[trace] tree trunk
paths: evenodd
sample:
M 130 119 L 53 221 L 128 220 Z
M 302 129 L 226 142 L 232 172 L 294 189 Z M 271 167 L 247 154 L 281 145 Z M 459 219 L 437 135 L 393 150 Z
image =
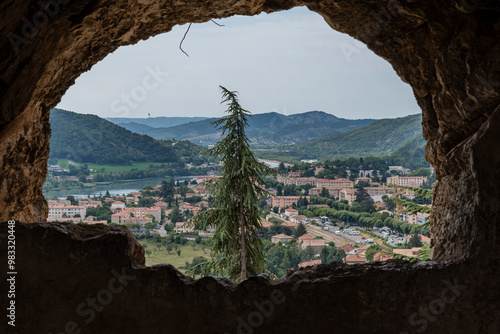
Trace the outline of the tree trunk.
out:
M 240 196 L 240 213 L 241 235 L 241 279 L 244 280 L 247 278 L 247 274 L 246 255 L 246 247 L 245 226 L 245 221 L 243 203 L 243 198 L 244 197 Z

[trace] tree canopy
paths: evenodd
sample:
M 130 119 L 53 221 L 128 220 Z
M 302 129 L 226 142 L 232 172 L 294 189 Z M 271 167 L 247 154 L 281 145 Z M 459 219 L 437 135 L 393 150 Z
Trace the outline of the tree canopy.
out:
M 212 122 L 213 126 L 222 131 L 223 138 L 211 149 L 205 153 L 221 159 L 222 167 L 219 173 L 221 177 L 207 182 L 207 189 L 213 196 L 211 203 L 211 209 L 197 215 L 196 220 L 204 228 L 214 224 L 216 228 L 213 239 L 213 248 L 214 258 L 195 267 L 199 267 L 202 274 L 216 273 L 224 275 L 234 279 L 246 279 L 248 275 L 255 275 L 265 271 L 265 262 L 263 245 L 256 232 L 263 229 L 260 221 L 258 201 L 260 197 L 270 195 L 265 189 L 266 184 L 263 178 L 265 174 L 274 174 L 273 170 L 263 163 L 259 162 L 251 150 L 249 140 L 245 133 L 245 129 L 248 125 L 248 119 L 251 115 L 249 111 L 242 108 L 237 97 L 237 92 L 228 90 L 221 86 L 223 102 L 228 106 L 227 115 L 216 121 Z

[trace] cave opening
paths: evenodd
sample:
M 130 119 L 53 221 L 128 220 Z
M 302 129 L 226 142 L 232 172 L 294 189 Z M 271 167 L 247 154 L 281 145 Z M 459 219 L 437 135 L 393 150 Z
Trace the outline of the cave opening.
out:
M 500 327 L 498 301 L 498 248 L 499 167 L 497 130 L 500 125 L 498 43 L 498 5 L 488 1 L 425 3 L 414 1 L 356 1 L 340 3 L 328 0 L 307 4 L 310 9 L 321 14 L 332 28 L 349 34 L 366 43 L 375 53 L 389 62 L 403 81 L 409 83 L 422 110 L 424 136 L 428 141 L 425 157 L 436 169 L 438 180 L 434 196 L 432 241 L 434 262 L 413 265 L 400 261 L 350 267 L 330 265 L 300 270 L 278 282 L 271 282 L 263 277 L 254 277 L 236 286 L 222 279 L 206 277 L 193 283 L 169 266 L 143 267 L 144 251 L 123 229 L 41 224 L 49 211 L 41 190 L 46 174 L 50 135 L 49 112 L 78 76 L 119 47 L 168 31 L 176 24 L 207 21 L 236 14 L 252 15 L 292 8 L 303 3 L 292 1 L 268 1 L 168 2 L 143 0 L 135 2 L 64 2 L 55 15 L 16 51 L 6 36 L 12 32 L 22 37 L 23 24 L 41 10 L 22 1 L 0 3 L 2 15 L 0 73 L 0 208 L 0 221 L 17 220 L 17 237 L 24 241 L 19 244 L 16 265 L 22 268 L 22 293 L 18 297 L 18 328 L 24 332 L 57 332 L 79 328 L 85 333 L 97 333 L 103 330 L 125 332 L 155 332 L 160 328 L 180 332 L 237 332 L 253 316 L 262 332 L 331 332 L 332 328 L 341 333 L 395 332 L 399 333 L 422 332 L 448 333 L 497 332 Z M 126 294 L 112 294 L 113 299 L 92 321 L 86 322 L 74 311 L 88 296 L 105 295 L 110 281 L 121 267 L 125 275 L 134 275 Z M 277 299 L 272 314 L 264 316 L 256 311 L 278 289 L 286 297 Z M 366 24 L 377 26 L 378 35 L 366 34 Z M 398 6 L 397 15 L 386 15 L 392 12 L 387 3 Z M 7 264 L 7 253 L 2 247 L 1 260 Z M 163 310 L 160 318 L 151 309 Z M 1 223 L 2 235 L 8 226 Z M 67 256 L 78 251 L 81 257 Z M 5 279 L 0 285 L 7 291 Z M 6 299 L 1 304 L 7 309 Z
M 148 134 L 153 130 L 155 139 L 175 139 L 159 132 L 166 129 L 161 116 L 187 116 L 197 120 L 206 117 L 221 116 L 217 87 L 223 81 L 239 89 L 246 109 L 255 110 L 259 113 L 274 112 L 285 116 L 313 110 L 325 110 L 344 121 L 348 118 L 392 118 L 421 112 L 409 87 L 401 81 L 387 62 L 374 54 L 363 44 L 330 28 L 319 15 L 303 7 L 282 12 L 248 17 L 236 17 L 220 20 L 217 26 L 211 22 L 193 26 L 183 42 L 189 58 L 179 50 L 179 43 L 186 32 L 186 25 L 174 27 L 172 31 L 141 42 L 133 46 L 121 47 L 93 66 L 91 70 L 81 75 L 63 96 L 61 101 L 52 112 L 52 140 L 48 164 L 54 166 L 61 164 L 88 186 L 96 180 L 94 187 L 63 191 L 64 183 L 54 179 L 66 174 L 50 172 L 44 186 L 44 195 L 50 199 L 48 221 L 64 220 L 55 210 L 54 200 L 71 196 L 75 204 L 80 197 L 102 197 L 108 192 L 118 201 L 125 201 L 126 209 L 134 212 L 107 223 L 141 225 L 133 230 L 144 234 L 144 224 L 156 231 L 157 226 L 140 219 L 147 213 L 133 207 L 142 207 L 146 201 L 126 198 L 146 187 L 158 185 L 176 174 L 147 180 L 148 175 L 158 175 L 149 167 L 169 163 L 165 161 L 134 162 L 128 167 L 122 166 L 124 171 L 131 170 L 123 178 L 147 177 L 130 183 L 115 183 L 122 176 L 115 174 L 112 181 L 106 174 L 114 171 L 119 172 L 121 167 L 112 165 L 129 164 L 129 159 L 107 150 L 105 156 L 91 153 L 104 143 L 115 139 L 92 131 L 112 132 L 104 123 L 91 123 L 87 118 L 79 117 L 79 128 L 70 128 L 68 110 L 82 114 L 95 114 L 135 133 Z M 172 245 L 158 244 L 144 238 L 141 242 L 146 248 L 146 263 L 150 265 L 162 263 L 169 257 L 178 267 L 194 259 L 177 256 Z M 172 205 L 184 211 L 191 206 L 170 198 L 161 215 L 170 217 Z M 204 147 L 215 144 L 212 138 L 186 138 Z M 91 207 L 87 216 L 96 216 L 90 224 L 101 221 L 105 215 Z M 193 253 L 196 249 L 201 257 L 209 256 L 204 245 L 200 246 L 193 241 Z M 274 115 L 268 122 L 276 128 L 281 119 Z M 85 166 L 91 171 L 86 175 L 75 171 Z M 161 227 L 172 234 L 175 228 L 167 224 Z M 258 131 L 261 137 L 266 130 L 273 132 L 273 126 Z M 121 208 L 109 207 L 114 217 Z M 116 147 L 116 151 L 127 151 L 126 147 Z M 181 182 L 186 175 L 177 175 L 177 180 Z M 70 146 L 66 149 L 61 148 L 61 141 Z M 181 133 L 176 134 L 177 139 L 185 140 Z M 153 215 L 158 226 L 163 224 Z M 421 132 L 420 120 L 418 124 L 417 132 Z M 256 145 L 257 151 L 261 147 L 270 145 Z M 294 132 L 283 136 L 295 136 Z M 148 117 L 152 122 L 144 123 Z M 337 246 L 344 245 L 337 240 Z

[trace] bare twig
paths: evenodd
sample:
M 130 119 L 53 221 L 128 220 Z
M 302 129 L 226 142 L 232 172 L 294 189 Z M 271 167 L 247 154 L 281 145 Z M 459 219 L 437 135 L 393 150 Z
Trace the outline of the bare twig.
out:
M 182 44 L 186 37 L 192 24 L 193 23 L 190 23 L 181 41 L 179 45 L 179 49 L 187 56 L 189 57 L 189 56 L 182 48 Z
M 224 26 L 226 25 L 220 24 L 216 22 L 212 19 L 211 18 L 211 22 L 212 22 L 217 25 L 220 26 Z

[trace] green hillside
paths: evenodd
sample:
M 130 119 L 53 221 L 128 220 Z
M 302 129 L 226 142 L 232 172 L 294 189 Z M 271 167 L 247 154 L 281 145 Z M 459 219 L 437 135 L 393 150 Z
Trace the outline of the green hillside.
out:
M 425 149 L 426 141 L 421 135 L 412 139 L 407 142 L 402 146 L 393 152 L 389 157 L 392 165 L 401 165 L 411 169 L 417 169 L 420 167 L 426 167 L 430 164 L 425 160 Z
M 183 154 L 192 155 L 196 154 L 204 148 L 187 142 L 178 146 L 182 151 L 180 155 L 173 142 L 160 142 L 153 138 L 146 135 L 137 134 L 116 125 L 95 115 L 86 115 L 58 109 L 52 109 L 50 117 L 52 133 L 50 144 L 50 158 L 70 159 L 77 162 L 83 162 L 101 164 L 125 165 L 134 162 L 177 162 Z
M 284 115 L 275 112 L 259 114 L 254 114 L 249 120 L 249 125 L 247 134 L 253 145 L 293 145 L 306 142 L 325 135 L 343 132 L 358 128 L 372 123 L 374 119 L 365 119 L 355 120 L 339 118 L 333 115 L 320 111 L 311 111 L 302 114 Z M 166 128 L 162 127 L 151 128 L 137 123 L 142 123 L 136 119 L 131 123 L 122 122 L 120 125 L 132 131 L 149 135 L 157 139 L 166 139 L 187 140 L 204 146 L 215 144 L 220 138 L 220 131 L 218 133 L 210 123 L 217 118 L 211 118 L 193 122 L 187 123 Z
M 416 138 L 422 138 L 421 115 L 419 114 L 399 118 L 378 120 L 364 127 L 339 134 L 332 135 L 320 138 L 302 145 L 298 146 L 297 150 L 301 155 L 310 158 L 318 158 L 322 159 L 355 156 L 361 157 L 366 156 L 381 156 L 393 153 L 408 142 Z

